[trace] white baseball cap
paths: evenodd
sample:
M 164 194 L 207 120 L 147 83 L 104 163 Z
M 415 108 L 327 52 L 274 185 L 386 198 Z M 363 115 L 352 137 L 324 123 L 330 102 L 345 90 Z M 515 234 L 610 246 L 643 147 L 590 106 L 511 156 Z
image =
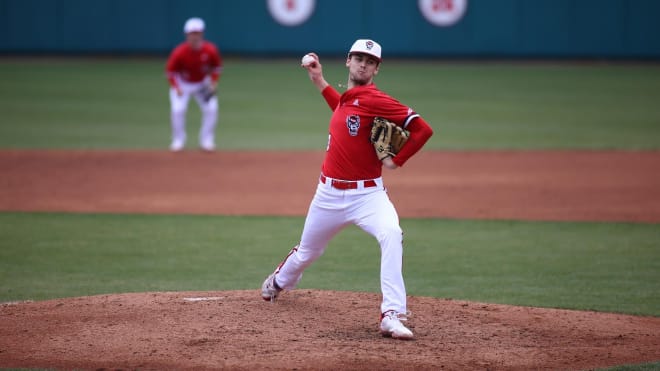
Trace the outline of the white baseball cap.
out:
M 184 33 L 199 32 L 203 32 L 205 28 L 205 24 L 203 20 L 200 18 L 194 17 L 196 18 L 191 18 L 187 20 L 184 26 Z
M 381 46 L 376 42 L 372 40 L 368 39 L 358 39 L 352 46 L 349 52 L 349 57 L 353 53 L 362 53 L 370 55 L 376 58 L 380 61 L 382 60 L 381 55 Z

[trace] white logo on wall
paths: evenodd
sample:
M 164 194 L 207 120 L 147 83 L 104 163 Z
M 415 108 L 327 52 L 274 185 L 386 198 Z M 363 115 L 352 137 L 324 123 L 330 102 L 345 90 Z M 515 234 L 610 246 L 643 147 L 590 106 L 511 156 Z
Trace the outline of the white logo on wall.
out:
M 315 0 L 267 0 L 268 9 L 272 17 L 279 23 L 285 26 L 296 26 L 301 24 L 308 20 L 314 12 L 315 4 Z
M 425 19 L 430 23 L 436 26 L 446 27 L 451 26 L 458 22 L 465 14 L 467 7 L 467 0 L 418 0 L 418 5 L 421 12 Z

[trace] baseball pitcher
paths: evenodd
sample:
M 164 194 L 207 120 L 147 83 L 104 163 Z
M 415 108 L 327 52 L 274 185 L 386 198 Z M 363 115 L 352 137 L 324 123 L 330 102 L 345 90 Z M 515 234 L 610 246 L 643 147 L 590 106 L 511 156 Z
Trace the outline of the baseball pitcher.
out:
M 261 295 L 263 299 L 273 301 L 284 290 L 295 288 L 306 268 L 322 255 L 330 240 L 342 229 L 351 223 L 358 226 L 377 240 L 381 249 L 380 276 L 382 296 L 379 329 L 383 335 L 399 339 L 413 339 L 413 332 L 401 322 L 407 319 L 406 291 L 402 274 L 403 238 L 397 213 L 385 189 L 381 175 L 383 166 L 391 170 L 404 165 L 409 158 L 419 151 L 433 134 L 432 128 L 412 109 L 379 90 L 373 82 L 381 64 L 381 46 L 373 40 L 360 39 L 353 44 L 347 56 L 348 80 L 347 89 L 342 95 L 328 84 L 323 76 L 321 64 L 317 54 L 311 53 L 304 57 L 302 63 L 312 82 L 322 94 L 333 113 L 330 120 L 327 149 L 315 195 L 311 202 L 299 243 L 263 282 Z

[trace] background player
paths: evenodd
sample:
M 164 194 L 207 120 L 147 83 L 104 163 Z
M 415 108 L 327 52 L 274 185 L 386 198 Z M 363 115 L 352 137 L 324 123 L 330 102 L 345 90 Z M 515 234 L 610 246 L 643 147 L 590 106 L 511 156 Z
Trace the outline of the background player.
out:
M 170 150 L 179 151 L 184 148 L 186 141 L 186 116 L 189 100 L 192 94 L 199 105 L 202 113 L 202 120 L 199 135 L 199 144 L 201 149 L 212 152 L 215 148 L 215 129 L 218 112 L 218 102 L 215 94 L 222 69 L 222 59 L 217 47 L 211 42 L 204 40 L 205 22 L 199 18 L 191 18 L 184 24 L 184 30 L 186 41 L 178 45 L 172 52 L 167 62 L 166 71 L 170 86 L 171 119 L 172 137 Z
M 332 237 L 349 224 L 355 224 L 378 240 L 381 252 L 380 278 L 382 294 L 380 330 L 383 335 L 403 339 L 412 339 L 413 333 L 400 322 L 407 319 L 406 293 L 402 273 L 403 238 L 397 213 L 386 192 L 381 176 L 383 165 L 393 170 L 402 165 L 424 145 L 433 133 L 432 129 L 415 111 L 380 91 L 373 83 L 373 78 L 379 71 L 381 60 L 381 46 L 374 41 L 361 39 L 352 45 L 347 58 L 348 78 L 347 91 L 340 95 L 323 77 L 322 68 L 317 55 L 313 54 L 315 61 L 304 65 L 313 83 L 322 94 L 333 113 L 329 125 L 329 141 L 318 185 L 307 215 L 300 242 L 265 280 L 262 286 L 262 299 L 273 301 L 283 289 L 293 289 L 299 282 L 305 269 L 322 255 Z M 386 157 L 380 162 L 370 141 L 371 125 L 376 116 L 385 117 L 410 131 L 410 139 L 395 157 Z

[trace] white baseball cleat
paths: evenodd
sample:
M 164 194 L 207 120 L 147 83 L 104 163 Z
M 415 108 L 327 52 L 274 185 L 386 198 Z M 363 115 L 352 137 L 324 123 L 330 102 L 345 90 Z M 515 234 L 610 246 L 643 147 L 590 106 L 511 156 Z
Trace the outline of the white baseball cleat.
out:
M 391 310 L 381 314 L 380 331 L 383 336 L 391 337 L 396 339 L 407 340 L 413 339 L 413 335 L 412 331 L 403 325 L 401 321 L 406 321 L 407 319 L 406 315 L 402 313 L 398 313 L 392 310 Z
M 214 151 L 216 148 L 215 144 L 211 141 L 205 141 L 200 144 L 200 147 L 203 151 L 210 152 Z
M 265 280 L 262 285 L 262 298 L 267 301 L 274 301 L 282 290 L 282 289 L 278 287 L 275 283 L 275 273 L 271 273 Z
M 170 147 L 170 151 L 175 152 L 181 151 L 184 147 L 184 141 L 180 140 L 173 140 L 171 143 Z

